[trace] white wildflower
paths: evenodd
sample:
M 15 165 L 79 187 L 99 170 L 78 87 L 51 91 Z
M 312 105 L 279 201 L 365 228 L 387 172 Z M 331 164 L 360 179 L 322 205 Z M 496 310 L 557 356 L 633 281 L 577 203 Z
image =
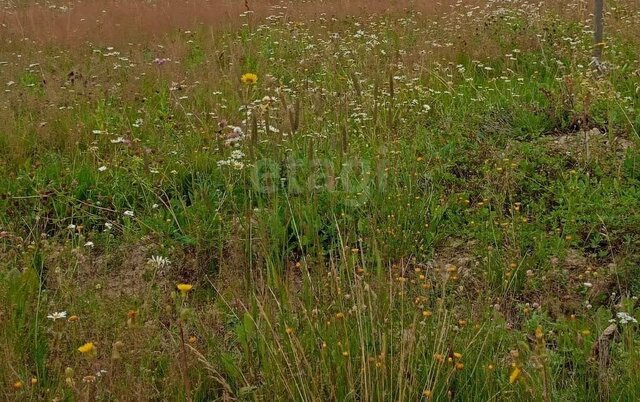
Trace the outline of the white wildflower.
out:
M 168 258 L 161 256 L 157 255 L 159 256 L 152 256 L 148 261 L 148 263 L 154 265 L 158 268 L 163 268 L 168 266 L 172 263 L 171 262 Z
M 633 323 L 636 324 L 639 322 L 633 317 L 625 312 L 618 312 L 616 315 L 618 319 L 620 324 L 625 325 L 629 323 Z
M 62 311 L 60 312 L 55 312 L 48 315 L 47 318 L 52 320 L 55 321 L 59 319 L 63 319 L 67 317 L 67 313 L 66 311 Z

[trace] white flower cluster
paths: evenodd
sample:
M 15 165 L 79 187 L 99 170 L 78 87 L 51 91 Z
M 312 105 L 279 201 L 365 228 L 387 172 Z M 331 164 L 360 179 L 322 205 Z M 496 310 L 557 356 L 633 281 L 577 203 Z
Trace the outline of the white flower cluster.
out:
M 613 323 L 618 322 L 623 325 L 625 325 L 629 323 L 632 323 L 637 324 L 638 322 L 634 317 L 625 312 L 619 312 L 616 314 L 617 320 L 612 318 L 609 322 Z
M 240 170 L 244 168 L 244 164 L 242 161 L 245 155 L 241 150 L 235 149 L 231 153 L 229 158 L 225 160 L 221 160 L 217 162 L 218 167 L 225 166 L 230 166 L 237 170 Z

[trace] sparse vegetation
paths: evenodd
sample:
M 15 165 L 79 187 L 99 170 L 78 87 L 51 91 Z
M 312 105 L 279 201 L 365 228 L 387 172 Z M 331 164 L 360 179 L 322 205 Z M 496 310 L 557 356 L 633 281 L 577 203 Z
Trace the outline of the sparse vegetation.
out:
M 92 2 L 3 3 L 0 54 L 0 303 L 0 393 L 4 400 L 451 400 L 634 401 L 640 393 L 638 302 L 640 291 L 640 5 L 633 1 L 607 1 L 605 12 L 606 35 L 600 72 L 593 69 L 593 20 L 590 2 L 506 2 L 444 1 L 439 4 L 369 1 L 246 2 L 226 3 L 195 0 L 178 8 L 175 2 Z M 94 33 L 82 16 L 97 21 Z M 168 18 L 161 25 L 144 15 Z

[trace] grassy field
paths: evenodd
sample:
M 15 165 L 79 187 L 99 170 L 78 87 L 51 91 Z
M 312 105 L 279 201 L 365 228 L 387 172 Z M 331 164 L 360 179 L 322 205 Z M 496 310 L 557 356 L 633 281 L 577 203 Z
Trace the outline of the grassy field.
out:
M 200 1 L 4 1 L 0 8 L 0 399 L 11 401 L 148 401 L 275 400 L 636 401 L 640 392 L 640 38 L 640 1 L 606 1 L 604 68 L 597 72 L 592 63 L 593 33 L 590 1 L 447 1 L 435 2 L 341 0 L 286 2 Z

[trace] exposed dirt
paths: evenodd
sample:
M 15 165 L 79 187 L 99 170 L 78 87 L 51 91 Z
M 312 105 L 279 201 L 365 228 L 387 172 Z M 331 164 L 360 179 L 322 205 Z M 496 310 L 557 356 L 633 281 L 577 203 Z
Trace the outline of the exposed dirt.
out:
M 144 294 L 152 287 L 160 289 L 163 293 L 168 294 L 175 289 L 176 283 L 194 283 L 200 271 L 201 264 L 197 257 L 184 250 L 172 250 L 170 264 L 161 266 L 150 260 L 152 256 L 165 254 L 160 252 L 158 244 L 150 237 L 145 237 L 135 244 L 125 245 L 114 251 L 94 256 L 90 253 L 84 253 L 79 265 L 78 272 L 79 276 L 94 282 L 95 290 L 110 300 Z
M 610 137 L 597 128 L 589 130 L 549 137 L 547 146 L 552 150 L 578 159 L 586 161 L 590 159 L 598 160 L 598 158 L 605 158 L 610 157 L 611 153 L 615 153 L 616 155 L 623 156 L 626 150 L 634 144 L 628 139 L 617 137 Z

